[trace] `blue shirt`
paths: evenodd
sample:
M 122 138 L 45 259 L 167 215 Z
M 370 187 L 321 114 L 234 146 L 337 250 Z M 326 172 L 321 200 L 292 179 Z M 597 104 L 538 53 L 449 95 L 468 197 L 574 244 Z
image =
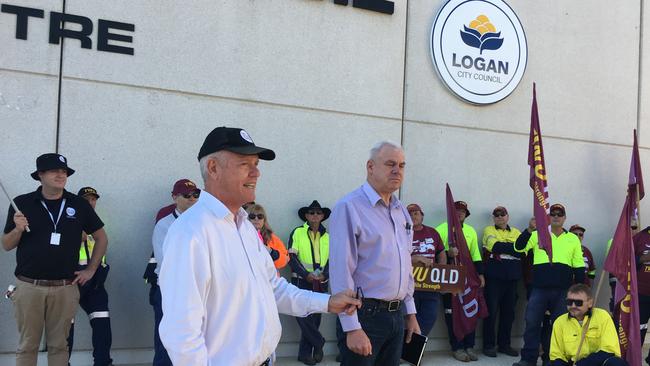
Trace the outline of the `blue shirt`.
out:
M 355 291 L 357 287 L 361 287 L 365 297 L 386 300 L 403 299 L 408 314 L 416 313 L 413 297 L 414 281 L 412 273 L 411 256 L 413 231 L 410 217 L 406 209 L 394 194 L 387 207 L 377 192 L 366 182 L 359 188 L 353 191 L 341 199 L 334 208 L 330 220 L 330 284 L 333 294 L 348 289 Z M 344 332 L 362 328 L 356 314 L 349 315 L 342 313 L 339 316 Z

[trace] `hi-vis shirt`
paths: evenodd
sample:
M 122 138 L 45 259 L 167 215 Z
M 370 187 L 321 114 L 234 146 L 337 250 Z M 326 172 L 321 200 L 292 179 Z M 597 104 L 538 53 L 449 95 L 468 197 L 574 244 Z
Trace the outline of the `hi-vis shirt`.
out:
M 580 359 L 599 352 L 607 353 L 611 355 L 598 355 L 605 358 L 613 356 L 621 356 L 618 336 L 611 317 L 607 311 L 597 308 L 593 308 L 584 318 L 581 325 L 576 318 L 572 317 L 567 313 L 557 318 L 553 325 L 550 348 L 550 361 L 558 359 L 570 363 L 576 361 L 576 354 L 582 334 L 583 328 L 591 316 L 592 318 L 589 324 L 580 354 Z
M 217 198 L 204 190 L 196 203 L 175 220 L 169 229 L 163 245 L 166 257 L 174 260 L 163 260 L 159 278 L 164 316 L 159 328 L 161 338 L 174 365 L 257 366 L 266 360 L 274 351 L 280 339 L 281 327 L 278 312 L 301 317 L 317 312 L 327 312 L 329 295 L 299 289 L 277 276 L 272 260 L 244 210 L 240 208 L 235 217 Z

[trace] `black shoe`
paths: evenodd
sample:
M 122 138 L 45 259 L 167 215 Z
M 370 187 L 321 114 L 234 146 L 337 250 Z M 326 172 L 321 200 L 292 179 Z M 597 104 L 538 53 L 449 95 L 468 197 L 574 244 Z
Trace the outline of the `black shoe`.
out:
M 310 366 L 316 365 L 316 362 L 313 357 L 303 357 L 299 356 L 297 360 L 307 365 L 312 365 Z
M 497 357 L 497 353 L 495 349 L 496 348 L 485 348 L 483 349 L 483 353 L 485 356 L 492 357 Z
M 323 359 L 324 356 L 322 348 L 315 348 L 313 352 L 313 358 L 316 363 L 320 363 Z
M 513 363 L 512 366 L 536 366 L 536 364 L 537 363 L 524 360 L 520 360 L 520 361 Z
M 505 347 L 499 347 L 497 352 L 505 354 L 509 356 L 515 357 L 519 356 L 519 352 L 511 347 L 512 346 L 509 346 Z

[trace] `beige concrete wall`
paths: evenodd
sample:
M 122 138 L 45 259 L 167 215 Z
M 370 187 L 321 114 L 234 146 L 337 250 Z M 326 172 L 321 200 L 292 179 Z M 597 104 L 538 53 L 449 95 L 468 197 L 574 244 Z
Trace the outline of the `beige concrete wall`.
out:
M 14 39 L 15 16 L 0 13 L 0 42 L 7 51 L 0 53 L 0 120 L 4 132 L 0 148 L 3 158 L 1 178 L 16 195 L 36 188 L 29 175 L 38 154 L 58 149 L 78 172 L 68 181 L 71 192 L 84 185 L 94 185 L 102 195 L 97 210 L 106 223 L 110 241 L 108 257 L 112 267 L 108 282 L 115 348 L 150 348 L 153 318 L 141 276 L 150 250 L 150 238 L 155 210 L 168 203 L 171 184 L 182 176 L 199 181 L 196 153 L 206 133 L 218 125 L 244 126 L 259 144 L 273 148 L 279 156 L 274 162 L 263 162 L 257 200 L 267 207 L 273 227 L 284 241 L 298 221 L 296 210 L 315 199 L 331 207 L 341 196 L 363 182 L 368 149 L 382 138 L 404 143 L 408 164 L 402 200 L 420 203 L 426 212 L 425 222 L 434 226 L 444 219 L 444 183 L 449 182 L 456 198 L 468 201 L 473 214 L 468 220 L 481 234 L 496 203 L 508 206 L 514 226 L 523 227 L 530 215 L 531 199 L 526 161 L 532 82 L 537 82 L 541 125 L 544 136 L 551 200 L 566 203 L 569 225 L 578 222 L 587 228 L 586 239 L 600 265 L 604 257 L 604 243 L 611 237 L 622 206 L 630 155 L 631 129 L 640 126 L 643 163 L 648 160 L 649 128 L 645 128 L 648 42 L 639 29 L 648 11 L 636 0 L 613 6 L 604 1 L 509 2 L 523 24 L 528 39 L 529 63 L 521 84 L 508 98 L 494 105 L 479 107 L 466 104 L 448 92 L 434 71 L 429 53 L 429 31 L 441 0 L 397 1 L 393 16 L 313 0 L 171 3 L 151 0 L 106 2 L 67 0 L 68 13 L 135 24 L 134 57 L 97 51 L 93 35 L 93 50 L 81 49 L 76 39 L 64 42 L 62 69 L 59 74 L 60 48 L 47 42 L 48 10 L 61 11 L 62 2 L 21 1 L 19 5 L 46 9 L 46 19 L 29 19 L 28 41 Z M 11 352 L 15 347 L 16 334 L 10 301 L 0 302 L 0 352 Z M 283 316 L 284 330 L 280 353 L 293 354 L 299 335 L 295 320 Z M 0 284 L 13 282 L 14 251 L 0 256 Z M 84 314 L 77 315 L 78 349 L 90 348 L 89 331 Z M 447 348 L 441 313 L 430 346 L 440 349 Z M 329 341 L 335 340 L 331 315 L 322 326 Z M 0 222 L 6 220 L 7 199 L 0 197 Z M 641 75 L 640 119 L 636 116 Z M 518 314 L 517 334 L 523 326 Z

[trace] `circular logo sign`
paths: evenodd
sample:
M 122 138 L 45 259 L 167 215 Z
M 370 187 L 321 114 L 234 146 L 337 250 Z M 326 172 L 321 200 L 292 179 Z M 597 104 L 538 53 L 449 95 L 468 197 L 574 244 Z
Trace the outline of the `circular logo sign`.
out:
M 461 99 L 474 104 L 489 104 L 497 102 L 508 96 L 516 87 L 523 77 L 527 62 L 527 42 L 523 28 L 518 18 L 511 8 L 503 0 L 450 0 L 442 6 L 435 19 L 432 26 L 430 47 L 432 59 L 437 73 L 448 88 Z
M 66 210 L 66 214 L 69 216 L 74 216 L 76 212 L 74 208 L 70 207 L 67 207 Z

